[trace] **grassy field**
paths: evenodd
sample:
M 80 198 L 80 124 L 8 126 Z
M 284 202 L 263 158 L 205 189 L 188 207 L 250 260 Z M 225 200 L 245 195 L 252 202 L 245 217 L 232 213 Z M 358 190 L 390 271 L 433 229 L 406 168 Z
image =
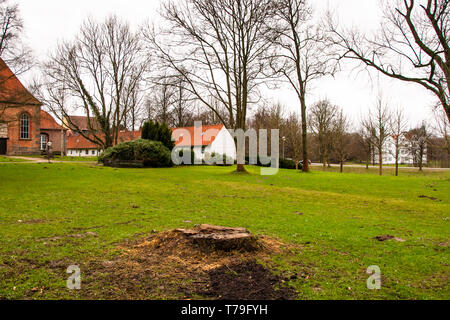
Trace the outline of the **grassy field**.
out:
M 274 255 L 271 261 L 277 274 L 308 274 L 286 283 L 295 289 L 299 299 L 450 299 L 449 239 L 450 199 L 450 172 L 402 172 L 400 177 L 389 176 L 393 173 L 386 168 L 386 176 L 378 177 L 374 168 L 368 172 L 361 168 L 348 168 L 346 173 L 314 171 L 308 175 L 282 169 L 278 175 L 265 177 L 259 175 L 259 168 L 249 167 L 250 175 L 233 175 L 231 167 L 181 167 L 166 169 L 117 169 L 81 164 L 0 164 L 0 299 L 29 298 L 33 299 L 86 298 L 83 290 L 71 291 L 66 288 L 66 267 L 72 264 L 79 264 L 83 272 L 94 261 L 104 261 L 120 255 L 118 246 L 128 240 L 144 237 L 150 233 L 205 223 L 235 227 L 246 227 L 253 233 L 275 238 L 297 248 L 290 254 Z M 380 266 L 382 275 L 382 290 L 367 290 L 367 268 L 372 265 Z M 105 298 L 103 285 L 96 286 L 96 278 L 83 278 L 83 284 L 96 292 L 96 298 Z M 378 241 L 373 238 L 382 235 L 392 235 L 406 241 Z M 141 298 L 184 298 L 182 296 L 152 293 Z

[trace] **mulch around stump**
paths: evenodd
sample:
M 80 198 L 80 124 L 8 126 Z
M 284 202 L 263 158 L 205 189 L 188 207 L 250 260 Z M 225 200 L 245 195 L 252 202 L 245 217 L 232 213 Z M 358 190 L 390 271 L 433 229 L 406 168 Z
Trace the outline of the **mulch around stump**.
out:
M 83 281 L 83 298 L 88 299 L 213 299 L 258 300 L 296 299 L 296 291 L 289 285 L 289 280 L 276 275 L 271 269 L 273 256 L 300 250 L 300 248 L 285 244 L 277 240 L 266 237 L 255 237 L 258 246 L 250 251 L 245 249 L 225 250 L 200 245 L 179 231 L 174 230 L 150 235 L 146 238 L 124 243 L 118 247 L 119 253 L 115 259 L 102 261 L 93 261 L 81 268 L 85 271 Z

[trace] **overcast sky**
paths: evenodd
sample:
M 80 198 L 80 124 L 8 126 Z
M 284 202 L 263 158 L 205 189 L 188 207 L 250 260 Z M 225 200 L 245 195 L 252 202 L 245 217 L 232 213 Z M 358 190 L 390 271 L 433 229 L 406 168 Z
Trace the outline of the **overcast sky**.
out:
M 100 19 L 112 14 L 116 14 L 136 26 L 147 20 L 158 22 L 158 9 L 160 5 L 158 0 L 79 0 L 75 1 L 59 0 L 18 0 L 24 21 L 27 42 L 32 48 L 37 59 L 44 60 L 47 55 L 57 44 L 60 39 L 70 39 L 78 32 L 81 22 L 89 16 Z M 345 71 L 332 78 L 321 79 L 314 84 L 313 92 L 308 96 L 308 105 L 322 98 L 328 98 L 334 103 L 343 107 L 345 112 L 357 123 L 361 115 L 365 114 L 367 109 L 374 105 L 377 94 L 380 89 L 393 107 L 403 107 L 410 120 L 412 126 L 432 117 L 431 105 L 435 102 L 434 98 L 424 89 L 418 85 L 404 83 L 397 80 L 390 79 L 374 74 L 371 81 L 366 72 Z M 379 0 L 341 0 L 337 1 L 315 0 L 318 12 L 329 6 L 335 8 L 341 22 L 349 25 L 353 25 L 367 32 L 373 31 L 378 27 L 380 20 Z M 287 88 L 265 93 L 276 102 L 280 102 L 290 110 L 298 110 L 298 102 L 293 92 Z M 25 83 L 31 74 L 21 76 Z

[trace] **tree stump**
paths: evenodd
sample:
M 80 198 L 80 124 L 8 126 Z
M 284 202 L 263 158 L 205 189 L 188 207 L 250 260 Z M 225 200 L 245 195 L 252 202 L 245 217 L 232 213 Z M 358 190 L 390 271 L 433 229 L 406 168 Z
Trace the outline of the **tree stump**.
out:
M 191 240 L 196 244 L 202 247 L 207 247 L 219 250 L 227 251 L 238 250 L 253 251 L 259 249 L 259 245 L 256 237 L 251 234 L 246 228 L 233 228 L 203 224 L 199 227 L 194 229 L 176 229 L 175 231 L 184 235 L 187 239 Z

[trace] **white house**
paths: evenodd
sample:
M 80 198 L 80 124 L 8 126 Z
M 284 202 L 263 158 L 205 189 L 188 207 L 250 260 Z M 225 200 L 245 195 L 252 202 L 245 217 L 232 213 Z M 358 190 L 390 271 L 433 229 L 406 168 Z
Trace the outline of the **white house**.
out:
M 418 156 L 411 152 L 412 148 L 412 141 L 410 141 L 403 136 L 400 139 L 400 147 L 399 160 L 399 164 L 409 165 L 413 165 L 417 164 L 415 157 Z M 383 164 L 395 164 L 395 140 L 391 137 L 386 140 L 383 150 Z M 427 164 L 427 150 L 425 148 L 423 158 L 423 164 Z M 375 162 L 379 164 L 379 158 L 378 154 L 375 154 Z
M 179 149 L 193 149 L 197 159 L 204 160 L 206 155 L 218 154 L 225 155 L 235 160 L 236 158 L 236 149 L 234 140 L 230 132 L 226 129 L 224 125 L 215 125 L 211 126 L 189 127 L 172 129 L 172 137 L 175 142 L 175 147 Z

